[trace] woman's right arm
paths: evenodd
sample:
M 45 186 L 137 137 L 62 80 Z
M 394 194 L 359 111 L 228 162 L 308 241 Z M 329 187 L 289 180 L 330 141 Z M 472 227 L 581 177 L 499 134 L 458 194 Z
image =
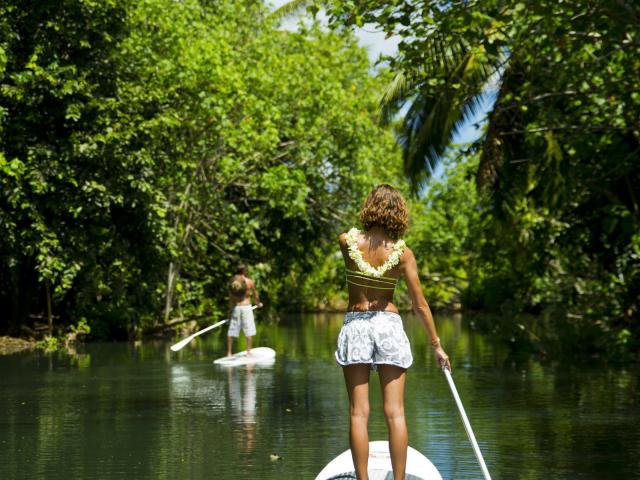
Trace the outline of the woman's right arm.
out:
M 442 348 L 440 342 L 436 329 L 431 310 L 423 294 L 418 272 L 417 265 L 413 252 L 408 248 L 406 248 L 401 264 L 406 280 L 414 312 L 421 320 L 430 337 L 437 363 L 440 366 L 445 366 L 451 371 L 450 362 L 448 356 Z

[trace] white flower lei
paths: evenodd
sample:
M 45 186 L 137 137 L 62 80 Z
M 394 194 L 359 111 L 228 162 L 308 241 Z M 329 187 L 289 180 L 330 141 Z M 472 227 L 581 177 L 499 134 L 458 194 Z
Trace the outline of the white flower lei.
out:
M 358 240 L 359 230 L 354 227 L 348 231 L 346 235 L 347 245 L 350 257 L 356 264 L 359 270 L 364 274 L 373 277 L 379 278 L 387 271 L 397 265 L 404 251 L 406 245 L 403 240 L 398 240 L 394 245 L 392 251 L 387 260 L 384 264 L 376 268 L 372 266 L 364 260 L 362 253 L 358 247 Z

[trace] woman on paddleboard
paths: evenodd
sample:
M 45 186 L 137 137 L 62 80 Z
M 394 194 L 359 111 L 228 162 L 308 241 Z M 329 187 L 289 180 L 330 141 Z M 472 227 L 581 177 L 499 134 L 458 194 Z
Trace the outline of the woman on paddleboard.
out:
M 404 412 L 404 393 L 406 370 L 413 360 L 408 339 L 396 306 L 392 303 L 395 286 L 401 275 L 405 278 L 415 313 L 422 321 L 430 337 L 438 365 L 450 368 L 449 358 L 441 346 L 430 309 L 423 295 L 414 255 L 401 238 L 408 227 L 408 210 L 404 199 L 398 190 L 384 183 L 374 188 L 365 201 L 360 213 L 363 230 L 353 228 L 338 238 L 345 264 L 349 298 L 349 304 L 339 336 L 335 354 L 337 362 L 342 365 L 350 404 L 350 446 L 358 480 L 368 479 L 367 468 L 369 449 L 367 424 L 369 413 L 368 387 L 370 370 L 378 370 L 383 397 L 383 409 L 389 431 L 389 446 L 395 480 L 405 479 L 408 438 Z

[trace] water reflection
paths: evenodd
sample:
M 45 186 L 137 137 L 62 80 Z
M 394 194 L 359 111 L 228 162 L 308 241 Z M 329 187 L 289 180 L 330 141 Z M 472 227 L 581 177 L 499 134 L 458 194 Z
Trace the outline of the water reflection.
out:
M 253 366 L 249 365 L 243 367 L 245 371 L 241 373 L 242 367 L 238 369 L 227 367 L 228 385 L 228 396 L 230 403 L 231 416 L 229 416 L 231 421 L 239 426 L 234 429 L 235 435 L 235 443 L 238 449 L 245 453 L 249 453 L 255 448 L 255 440 L 257 427 L 256 422 L 256 380 L 253 374 Z
M 175 411 L 187 413 L 197 408 L 199 412 L 210 412 L 213 416 L 225 410 L 225 399 L 226 389 L 222 379 L 210 376 L 207 371 L 200 366 L 194 366 L 178 364 L 172 364 L 170 367 L 171 377 L 171 395 L 172 407 Z
M 279 354 L 272 368 L 245 367 L 227 368 L 211 364 L 224 350 L 224 332 L 199 340 L 175 355 L 167 349 L 171 342 L 88 345 L 75 357 L 26 353 L 0 358 L 0 478 L 136 478 L 297 479 L 312 478 L 332 457 L 347 449 L 347 400 L 340 369 L 334 364 L 333 351 L 341 322 L 340 314 L 286 318 L 281 324 L 260 324 L 255 344 L 273 347 Z M 467 330 L 464 317 L 439 318 L 439 334 L 453 361 L 455 381 L 493 478 L 551 479 L 636 478 L 640 465 L 640 371 L 635 367 L 614 371 L 597 365 L 568 365 L 541 363 L 532 358 L 514 356 L 502 345 Z M 447 479 L 479 479 L 479 471 L 443 376 L 435 366 L 430 346 L 418 321 L 405 318 L 415 360 L 407 379 L 406 406 L 411 445 L 427 455 Z M 377 377 L 372 374 L 370 439 L 385 439 L 386 432 Z M 283 461 L 271 462 L 272 452 L 283 457 Z
M 245 365 L 247 366 L 235 368 L 226 367 L 228 380 L 228 396 L 231 406 L 231 414 L 230 416 L 235 423 L 244 424 L 256 424 L 256 380 L 253 373 L 254 365 Z

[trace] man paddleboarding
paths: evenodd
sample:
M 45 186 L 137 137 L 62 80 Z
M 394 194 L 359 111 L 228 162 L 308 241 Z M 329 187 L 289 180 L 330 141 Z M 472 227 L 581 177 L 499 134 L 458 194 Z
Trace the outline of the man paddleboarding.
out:
M 235 273 L 229 283 L 229 300 L 230 306 L 229 325 L 227 341 L 227 356 L 231 356 L 234 338 L 239 337 L 241 328 L 247 340 L 247 355 L 251 355 L 252 338 L 256 333 L 255 321 L 251 301 L 253 299 L 258 307 L 262 306 L 254 281 L 248 277 L 248 269 L 246 265 L 240 264 L 237 268 Z

